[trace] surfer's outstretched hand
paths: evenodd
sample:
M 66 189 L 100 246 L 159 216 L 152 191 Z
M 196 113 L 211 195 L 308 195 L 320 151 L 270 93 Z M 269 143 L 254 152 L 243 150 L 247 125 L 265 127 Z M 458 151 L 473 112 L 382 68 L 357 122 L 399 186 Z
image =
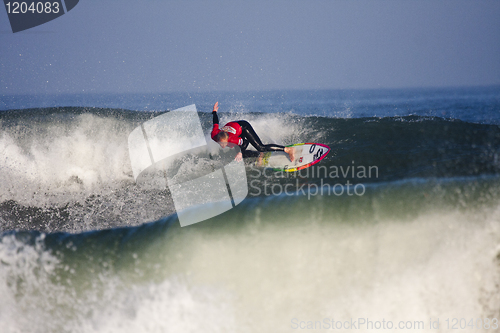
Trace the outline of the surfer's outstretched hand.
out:
M 239 162 L 242 161 L 242 153 L 240 152 L 238 153 L 237 154 L 235 158 L 235 160 Z
M 213 112 L 217 112 L 218 110 L 218 101 L 214 104 L 213 111 Z

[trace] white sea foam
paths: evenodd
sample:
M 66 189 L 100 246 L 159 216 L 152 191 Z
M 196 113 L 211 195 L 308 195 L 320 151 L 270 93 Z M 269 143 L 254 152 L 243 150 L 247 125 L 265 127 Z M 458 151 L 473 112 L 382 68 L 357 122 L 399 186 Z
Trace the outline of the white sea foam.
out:
M 178 229 L 166 240 L 157 243 L 157 247 L 147 246 L 151 242 L 145 239 L 140 253 L 130 255 L 137 262 L 128 268 L 102 269 L 71 278 L 73 282 L 59 284 L 53 266 L 66 265 L 71 258 L 60 259 L 49 253 L 14 241 L 11 236 L 4 237 L 0 246 L 2 269 L 0 284 L 2 299 L 0 324 L 8 332 L 48 332 L 62 328 L 75 332 L 197 332 L 295 332 L 294 324 L 328 320 L 345 321 L 364 319 L 374 321 L 391 321 L 396 325 L 401 321 L 424 322 L 428 331 L 429 320 L 440 320 L 441 332 L 454 332 L 444 325 L 447 318 L 499 318 L 500 302 L 498 286 L 499 270 L 500 211 L 487 209 L 471 212 L 446 211 L 423 213 L 411 220 L 379 220 L 375 217 L 362 223 L 345 223 L 330 221 L 319 210 L 307 221 L 290 218 L 288 226 L 271 222 L 272 217 L 257 208 L 254 213 L 243 217 L 244 227 L 234 231 L 206 232 L 202 229 Z M 120 259 L 129 256 L 128 252 L 120 252 Z M 355 331 L 371 331 L 364 326 Z M 86 250 L 75 248 L 75 254 Z M 88 265 L 84 259 L 78 265 Z M 464 329 L 473 332 L 488 331 Z
M 303 221 L 303 226 L 292 223 L 287 227 L 264 227 L 269 222 L 256 217 L 255 225 L 233 238 L 201 237 L 191 243 L 197 254 L 189 264 L 189 270 L 202 281 L 232 287 L 240 300 L 238 313 L 250 320 L 252 332 L 295 332 L 291 321 L 295 318 L 306 322 L 334 318 L 338 320 L 365 318 L 398 322 L 407 320 L 428 322 L 429 318 L 440 319 L 442 326 L 447 318 L 497 318 L 500 313 L 500 303 L 498 283 L 500 268 L 497 256 L 500 235 L 499 212 L 477 215 L 465 213 L 442 212 L 424 214 L 412 221 L 369 221 L 361 225 L 328 224 Z
M 111 184 L 125 180 L 129 180 L 131 172 L 126 140 L 127 126 L 117 120 L 103 118 L 89 114 L 81 114 L 71 124 L 64 126 L 59 126 L 55 123 L 34 126 L 22 130 L 9 128 L 0 135 L 0 184 L 0 199 L 5 200 L 9 199 L 34 205 L 39 204 L 36 199 L 46 201 L 61 192 L 68 193 L 88 192 L 100 184 Z

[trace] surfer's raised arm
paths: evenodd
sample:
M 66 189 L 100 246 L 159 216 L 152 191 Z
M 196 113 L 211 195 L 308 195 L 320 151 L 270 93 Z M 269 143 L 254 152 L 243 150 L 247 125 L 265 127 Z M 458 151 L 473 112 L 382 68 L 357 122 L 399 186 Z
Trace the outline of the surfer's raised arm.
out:
M 218 126 L 219 122 L 218 115 L 217 116 L 218 106 L 218 101 L 214 104 L 212 113 L 213 115 L 213 122 L 214 126 L 216 123 Z
M 225 132 L 220 130 L 219 127 L 219 121 L 217 113 L 218 109 L 218 102 L 216 102 L 213 107 L 212 116 L 213 114 L 213 126 L 211 134 L 211 138 L 215 141 L 219 143 L 220 143 L 220 139 L 226 139 L 226 145 L 227 143 L 227 137 L 225 136 Z M 224 145 L 223 148 L 225 147 Z

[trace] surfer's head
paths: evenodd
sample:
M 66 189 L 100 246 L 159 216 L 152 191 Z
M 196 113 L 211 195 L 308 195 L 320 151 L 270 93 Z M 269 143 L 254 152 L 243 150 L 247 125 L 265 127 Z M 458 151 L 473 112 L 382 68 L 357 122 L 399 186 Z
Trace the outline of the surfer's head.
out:
M 220 131 L 216 136 L 216 140 L 222 148 L 225 148 L 227 146 L 228 142 L 229 135 L 224 131 Z

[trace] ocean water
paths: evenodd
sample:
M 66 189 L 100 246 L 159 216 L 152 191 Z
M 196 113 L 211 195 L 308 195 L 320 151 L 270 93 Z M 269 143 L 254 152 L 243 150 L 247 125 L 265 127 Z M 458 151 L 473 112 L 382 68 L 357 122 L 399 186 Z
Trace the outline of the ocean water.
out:
M 351 91 L 286 91 L 231 93 L 190 93 L 106 95 L 0 96 L 0 327 L 2 332 L 202 332 L 391 331 L 403 329 L 416 332 L 490 332 L 500 330 L 500 128 L 500 87 Z M 126 141 L 132 129 L 160 114 L 190 104 L 196 104 L 205 134 L 211 130 L 211 107 L 218 99 L 221 122 L 246 118 L 265 141 L 278 143 L 317 142 L 331 146 L 330 154 L 316 166 L 292 174 L 272 172 L 247 165 L 248 196 L 239 206 L 211 219 L 181 229 L 169 189 L 135 184 Z M 197 164 L 187 159 L 178 172 L 191 172 Z

